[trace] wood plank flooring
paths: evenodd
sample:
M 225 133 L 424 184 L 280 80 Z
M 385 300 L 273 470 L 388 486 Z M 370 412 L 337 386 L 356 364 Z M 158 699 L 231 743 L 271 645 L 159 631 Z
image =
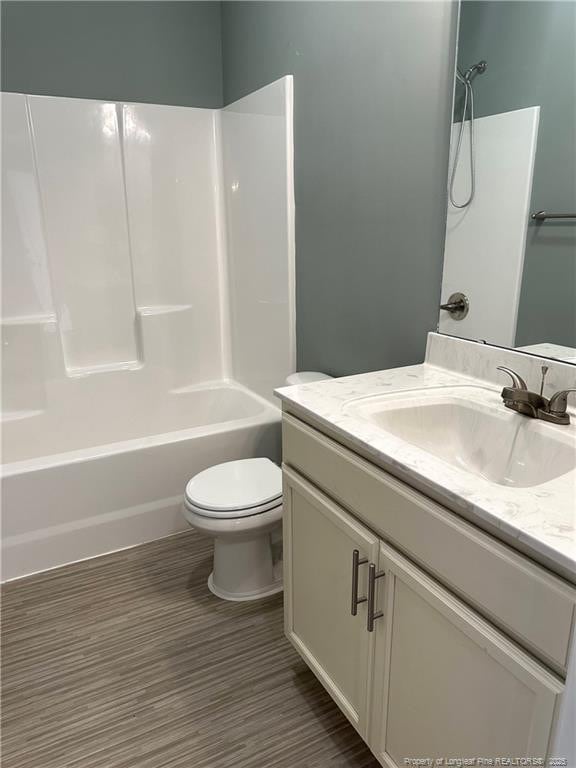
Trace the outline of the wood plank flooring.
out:
M 281 595 L 254 603 L 229 603 L 216 599 L 207 591 L 206 580 L 211 568 L 211 541 L 191 532 L 11 583 L 4 587 L 2 606 L 2 768 L 345 768 L 377 768 L 377 763 L 358 736 L 283 636 Z

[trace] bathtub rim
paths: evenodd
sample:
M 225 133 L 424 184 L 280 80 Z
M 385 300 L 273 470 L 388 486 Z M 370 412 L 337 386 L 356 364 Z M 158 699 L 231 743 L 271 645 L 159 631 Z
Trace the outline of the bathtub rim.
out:
M 8 462 L 0 463 L 0 480 L 26 473 L 40 471 L 68 464 L 77 464 L 115 455 L 139 451 L 169 443 L 185 441 L 197 437 L 225 432 L 233 432 L 254 425 L 274 423 L 281 421 L 281 411 L 280 404 L 275 404 L 233 380 L 220 380 L 189 388 L 189 391 L 212 389 L 227 389 L 241 392 L 262 406 L 262 410 L 256 415 L 242 417 L 200 426 L 169 431 L 147 436 L 115 441 L 94 446 Z M 176 391 L 182 392 L 185 388 Z

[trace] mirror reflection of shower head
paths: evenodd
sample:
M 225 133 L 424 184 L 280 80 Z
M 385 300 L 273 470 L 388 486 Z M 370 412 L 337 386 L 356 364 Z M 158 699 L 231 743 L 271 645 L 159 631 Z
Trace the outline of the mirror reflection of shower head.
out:
M 458 209 L 466 208 L 474 200 L 475 190 L 475 162 L 474 139 L 474 97 L 472 81 L 476 74 L 483 74 L 488 66 L 486 60 L 481 60 L 469 68 L 464 74 L 456 67 L 456 77 L 465 89 L 460 128 L 449 181 L 449 199 L 451 204 Z M 454 183 L 460 155 L 464 126 L 467 120 L 467 111 L 468 117 L 470 134 L 469 149 L 470 181 L 470 191 L 467 199 L 462 202 L 457 202 L 454 197 Z
M 465 85 L 470 84 L 473 78 L 476 74 L 482 74 L 486 71 L 487 67 L 487 63 L 484 59 L 475 64 L 470 67 L 464 74 L 457 68 L 456 73 L 458 79 L 461 83 Z
M 470 67 L 465 74 L 465 80 L 466 78 L 469 82 L 474 74 L 483 74 L 486 70 L 487 66 L 487 62 L 484 60 L 482 60 Z

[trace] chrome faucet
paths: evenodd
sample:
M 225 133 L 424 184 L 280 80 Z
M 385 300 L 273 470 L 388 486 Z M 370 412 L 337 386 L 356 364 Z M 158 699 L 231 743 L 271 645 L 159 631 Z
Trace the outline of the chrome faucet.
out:
M 529 391 L 527 385 L 522 377 L 513 370 L 504 366 L 500 366 L 496 369 L 506 373 L 512 378 L 512 386 L 503 388 L 501 395 L 505 406 L 523 415 L 560 425 L 570 425 L 570 417 L 567 411 L 567 398 L 569 393 L 576 392 L 574 388 L 560 391 L 556 393 L 549 399 L 543 396 L 544 379 L 548 370 L 547 366 L 542 366 L 542 381 L 539 393 Z

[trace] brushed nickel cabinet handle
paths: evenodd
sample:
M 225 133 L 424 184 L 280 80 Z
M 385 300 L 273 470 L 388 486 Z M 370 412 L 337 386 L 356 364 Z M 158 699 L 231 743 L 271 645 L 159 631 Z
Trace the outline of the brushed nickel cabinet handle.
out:
M 381 578 L 385 575 L 385 571 L 376 572 L 376 568 L 375 564 L 371 563 L 369 564 L 368 587 L 367 627 L 367 631 L 371 633 L 374 629 L 374 624 L 375 620 L 383 616 L 383 611 L 375 612 L 375 585 L 376 579 Z
M 366 597 L 358 597 L 358 570 L 359 566 L 367 563 L 369 558 L 360 558 L 359 550 L 355 549 L 353 550 L 352 565 L 352 585 L 351 608 L 351 616 L 357 616 L 357 608 L 358 604 L 368 601 Z

